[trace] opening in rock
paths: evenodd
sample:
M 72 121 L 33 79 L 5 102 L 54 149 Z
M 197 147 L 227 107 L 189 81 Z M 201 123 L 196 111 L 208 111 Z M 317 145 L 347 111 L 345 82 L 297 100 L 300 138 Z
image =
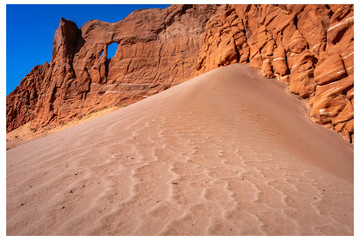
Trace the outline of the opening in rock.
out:
M 111 59 L 116 53 L 118 47 L 118 43 L 115 42 L 107 46 L 107 59 Z M 102 51 L 99 57 L 100 59 L 103 55 L 104 51 Z
M 113 43 L 109 45 L 108 44 L 107 58 L 110 59 L 113 57 L 114 57 L 115 54 L 118 48 L 118 43 L 114 43 L 116 42 Z

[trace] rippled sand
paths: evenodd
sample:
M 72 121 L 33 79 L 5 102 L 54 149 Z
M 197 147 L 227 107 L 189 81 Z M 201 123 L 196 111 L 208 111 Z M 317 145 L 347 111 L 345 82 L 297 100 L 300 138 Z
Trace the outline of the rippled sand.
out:
M 273 80 L 261 78 L 257 71 L 244 65 L 235 64 L 209 72 L 147 99 L 80 125 L 27 143 L 7 151 L 7 235 L 353 235 L 353 146 L 345 142 L 334 132 L 314 123 L 308 118 L 305 105 L 288 93 L 284 86 Z

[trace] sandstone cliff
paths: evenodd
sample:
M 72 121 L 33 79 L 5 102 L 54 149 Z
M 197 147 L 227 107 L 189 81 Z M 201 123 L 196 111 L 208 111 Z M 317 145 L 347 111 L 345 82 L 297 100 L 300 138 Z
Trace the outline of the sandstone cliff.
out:
M 121 21 L 116 23 L 108 23 L 96 20 L 89 21 L 79 29 L 74 22 L 62 19 L 55 33 L 52 62 L 37 66 L 23 79 L 21 83 L 7 98 L 7 131 L 11 131 L 28 122 L 36 129 L 46 126 L 60 124 L 98 109 L 109 106 L 133 103 L 204 72 L 236 62 L 245 63 L 249 62 L 251 67 L 259 68 L 264 76 L 270 78 L 275 77 L 280 81 L 289 85 L 290 91 L 308 100 L 308 104 L 312 107 L 311 118 L 316 122 L 337 130 L 348 142 L 353 141 L 354 134 L 353 95 L 354 78 L 353 65 L 354 14 L 353 5 L 173 5 L 165 9 L 137 10 Z M 107 46 L 116 41 L 119 45 L 115 57 L 107 59 Z
M 197 70 L 201 73 L 236 62 L 245 63 L 249 62 L 251 67 L 259 68 L 264 76 L 268 78 L 275 77 L 280 81 L 289 85 L 290 91 L 308 100 L 308 104 L 312 107 L 310 115 L 313 121 L 322 124 L 339 132 L 341 136 L 349 142 L 353 142 L 354 124 L 354 68 L 354 14 L 353 5 L 236 5 L 228 6 L 224 5 L 217 12 L 207 23 L 203 46 L 199 56 Z
M 173 5 L 165 9 L 136 10 L 123 20 L 115 23 L 108 23 L 97 20 L 86 22 L 79 30 L 76 24 L 68 20 L 61 19 L 59 26 L 55 33 L 53 45 L 53 54 L 51 62 L 34 68 L 13 92 L 7 96 L 7 131 L 11 131 L 24 124 L 31 121 L 32 128 L 36 129 L 49 125 L 61 124 L 95 110 L 114 105 L 129 104 L 168 88 L 173 85 L 179 83 L 196 76 L 195 67 L 199 51 L 202 45 L 202 38 L 208 18 L 215 13 L 217 6 L 211 5 Z M 114 58 L 107 59 L 107 46 L 114 42 L 120 44 Z

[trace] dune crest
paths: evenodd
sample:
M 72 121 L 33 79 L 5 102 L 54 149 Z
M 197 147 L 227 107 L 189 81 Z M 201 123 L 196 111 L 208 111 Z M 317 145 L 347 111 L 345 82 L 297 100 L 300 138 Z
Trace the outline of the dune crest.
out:
M 261 77 L 257 70 L 238 64 L 233 64 L 209 72 L 124 108 L 77 126 L 27 143 L 7 151 L 7 235 L 353 235 L 353 148 L 351 144 L 344 142 L 338 134 L 312 122 L 309 118 L 305 104 L 292 97 L 280 83 Z
M 348 142 L 354 141 L 354 4 L 285 4 L 186 5 L 174 4 L 165 9 L 155 9 L 137 10 L 121 21 L 114 23 L 109 23 L 96 20 L 89 21 L 79 28 L 74 22 L 62 18 L 56 31 L 53 44 L 53 57 L 51 62 L 36 66 L 7 97 L 7 133 L 27 124 L 36 131 L 45 128 L 53 128 L 107 107 L 128 105 L 169 88 L 208 71 L 234 63 L 248 63 L 251 67 L 260 69 L 263 76 L 276 79 L 289 85 L 289 90 L 307 100 L 312 109 L 309 113 L 313 121 L 336 131 Z M 111 58 L 107 55 L 108 47 L 113 43 L 119 43 L 115 56 Z

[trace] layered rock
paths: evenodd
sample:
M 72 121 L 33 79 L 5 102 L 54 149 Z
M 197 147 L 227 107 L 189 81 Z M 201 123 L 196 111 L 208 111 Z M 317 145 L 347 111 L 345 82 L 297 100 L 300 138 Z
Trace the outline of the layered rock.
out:
M 270 78 L 275 77 L 280 81 L 289 85 L 290 91 L 308 100 L 308 105 L 312 107 L 310 117 L 316 122 L 338 131 L 347 141 L 352 142 L 354 133 L 353 124 L 353 109 L 354 61 L 353 57 L 354 47 L 354 14 L 353 5 L 223 5 L 209 21 L 204 36 L 204 43 L 198 59 L 197 70 L 201 73 L 236 62 L 244 63 L 249 62 L 251 67 L 259 68 L 263 76 Z
M 53 54 L 51 62 L 34 68 L 13 92 L 7 96 L 7 131 L 13 130 L 30 121 L 32 128 L 36 129 L 46 126 L 62 124 L 76 117 L 80 117 L 92 111 L 114 105 L 126 105 L 142 99 L 191 78 L 196 75 L 195 67 L 199 50 L 202 45 L 202 37 L 207 20 L 215 13 L 217 5 L 173 5 L 165 9 L 157 9 L 137 10 L 121 21 L 114 23 L 110 23 L 94 20 L 87 22 L 79 30 L 76 24 L 68 20 L 61 19 L 59 26 L 55 33 L 53 45 Z M 107 46 L 115 42 L 119 44 L 115 56 L 109 60 L 107 56 Z
M 7 97 L 7 131 L 10 131 L 30 121 L 34 129 L 53 124 L 60 124 L 99 108 L 116 105 L 129 104 L 142 99 L 207 71 L 234 63 L 249 63 L 251 67 L 258 68 L 266 78 L 275 78 L 289 86 L 290 91 L 308 100 L 308 105 L 312 107 L 310 115 L 313 120 L 337 131 L 351 143 L 354 137 L 353 119 L 354 89 L 354 12 L 353 5 L 173 5 L 166 9 L 137 10 L 118 23 L 107 23 L 96 20 L 89 21 L 79 29 L 73 22 L 62 19 L 56 32 L 53 47 L 53 58 L 50 63 L 35 67 L 22 81 L 19 87 Z M 107 59 L 107 46 L 114 42 L 119 44 L 116 54 L 112 59 Z

